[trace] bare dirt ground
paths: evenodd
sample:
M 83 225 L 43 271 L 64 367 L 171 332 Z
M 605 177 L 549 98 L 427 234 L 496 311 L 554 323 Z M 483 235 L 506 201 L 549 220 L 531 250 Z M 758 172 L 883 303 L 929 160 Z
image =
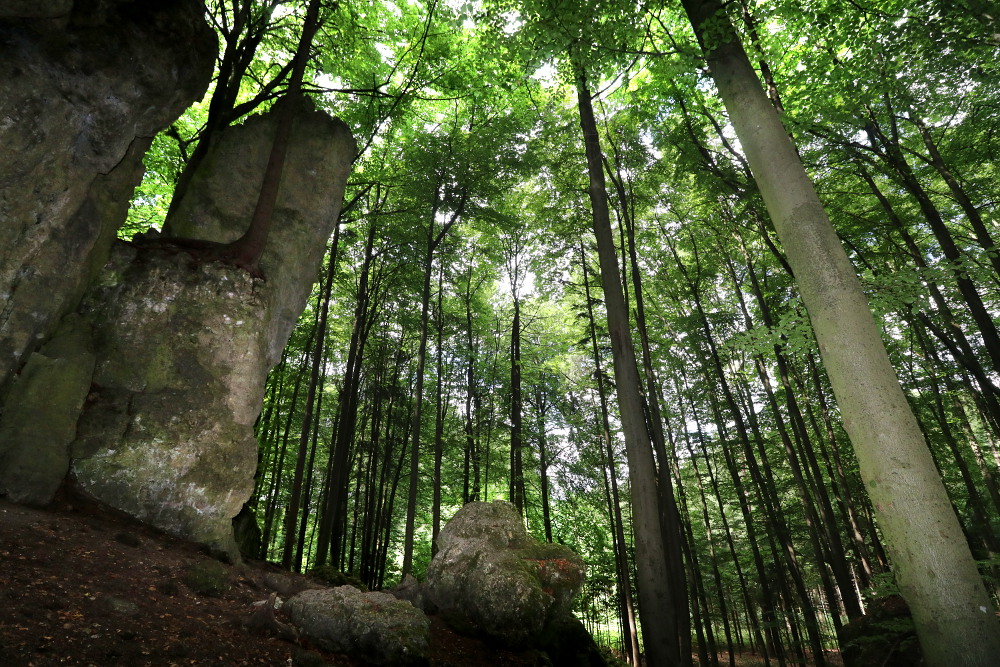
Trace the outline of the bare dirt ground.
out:
M 264 579 L 299 577 L 285 574 L 273 565 L 254 562 L 235 567 L 225 566 L 224 590 L 206 591 L 210 587 L 196 578 L 199 572 L 219 570 L 218 563 L 194 545 L 85 503 L 64 501 L 47 510 L 30 509 L 0 500 L 0 667 L 68 665 L 95 666 L 149 666 L 360 665 L 364 662 L 322 651 L 304 640 L 282 639 L 253 624 L 255 603 L 267 599 L 272 590 Z M 490 666 L 527 667 L 538 663 L 537 653 L 499 652 L 479 642 L 453 633 L 436 619 L 432 619 L 430 665 L 443 667 Z
M 272 592 L 276 578 L 299 588 L 320 585 L 307 577 L 289 574 L 272 564 L 251 561 L 239 566 L 224 566 L 194 545 L 80 500 L 63 500 L 44 510 L 23 507 L 0 499 L 0 667 L 47 667 L 58 665 L 106 667 L 129 666 L 272 666 L 317 667 L 331 665 L 360 667 L 364 661 L 326 652 L 301 639 L 283 638 L 255 624 L 255 613 Z M 431 617 L 430 667 L 531 667 L 546 663 L 534 652 L 499 651 L 479 641 L 454 633 L 437 618 Z M 224 586 L 216 591 L 197 577 L 198 573 L 222 570 Z M 762 664 L 757 655 L 737 656 L 738 667 L 751 667 Z M 728 655 L 722 654 L 719 663 L 728 665 Z M 287 621 L 278 611 L 277 621 Z M 838 656 L 827 656 L 836 665 Z

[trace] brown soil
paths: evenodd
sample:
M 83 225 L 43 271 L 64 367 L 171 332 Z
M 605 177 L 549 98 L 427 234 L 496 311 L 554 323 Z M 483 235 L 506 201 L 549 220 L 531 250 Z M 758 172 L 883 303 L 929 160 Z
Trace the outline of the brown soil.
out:
M 213 594 L 191 578 L 193 573 L 214 568 L 217 562 L 193 544 L 163 534 L 147 526 L 78 501 L 60 503 L 47 510 L 30 509 L 0 500 L 0 667 L 67 665 L 130 666 L 363 665 L 359 660 L 327 653 L 303 640 L 281 639 L 271 630 L 254 623 L 255 602 L 265 601 L 275 589 L 299 589 L 318 585 L 307 577 L 287 574 L 271 564 L 254 562 L 226 569 L 223 579 L 228 589 Z M 432 617 L 430 665 L 444 667 L 493 666 L 527 667 L 538 663 L 536 653 L 499 652 L 475 640 L 458 635 Z

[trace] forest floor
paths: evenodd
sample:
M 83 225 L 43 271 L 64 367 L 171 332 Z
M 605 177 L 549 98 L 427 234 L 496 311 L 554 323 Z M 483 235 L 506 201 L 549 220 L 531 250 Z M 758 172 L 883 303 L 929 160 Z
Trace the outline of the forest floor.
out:
M 255 603 L 267 599 L 272 589 L 264 581 L 269 577 L 305 577 L 284 573 L 272 564 L 251 561 L 235 567 L 222 566 L 197 546 L 121 516 L 81 502 L 63 502 L 43 511 L 0 501 L 0 667 L 47 667 L 52 665 L 109 666 L 241 666 L 264 665 L 310 667 L 365 664 L 349 657 L 327 653 L 305 642 L 281 639 L 253 626 Z M 528 667 L 539 664 L 538 653 L 501 651 L 453 632 L 438 619 L 431 619 L 430 667 Z M 199 579 L 198 574 L 225 567 L 225 587 L 215 590 Z M 750 655 L 736 664 L 746 667 L 757 664 Z
M 120 665 L 279 666 L 364 665 L 346 656 L 327 653 L 302 640 L 291 642 L 250 627 L 256 602 L 266 600 L 272 590 L 263 582 L 266 576 L 292 577 L 272 564 L 253 562 L 228 568 L 227 590 L 209 591 L 196 577 L 198 572 L 211 571 L 221 565 L 195 545 L 166 535 L 150 527 L 85 504 L 61 503 L 47 510 L 31 509 L 0 500 L 0 667 L 74 665 L 104 667 Z M 454 633 L 432 617 L 430 661 L 432 666 L 464 666 L 527 667 L 537 663 L 537 653 L 499 652 L 478 641 Z

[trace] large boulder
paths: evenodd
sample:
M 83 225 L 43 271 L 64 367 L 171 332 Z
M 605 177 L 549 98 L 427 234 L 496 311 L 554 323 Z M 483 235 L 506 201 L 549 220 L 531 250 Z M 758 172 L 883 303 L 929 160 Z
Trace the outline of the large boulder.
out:
M 330 237 L 339 218 L 347 178 L 356 154 L 356 143 L 346 123 L 314 107 L 307 97 L 303 99 L 294 113 L 293 127 L 270 231 L 259 266 L 267 280 L 256 288 L 267 316 L 257 324 L 266 343 L 266 362 L 272 366 L 278 363 L 286 343 L 303 310 L 319 271 Z M 227 243 L 237 239 L 245 232 L 254 212 L 276 129 L 279 105 L 290 103 L 281 99 L 269 113 L 250 116 L 240 125 L 228 128 L 216 134 L 211 149 L 189 183 L 182 200 L 174 204 L 163 229 L 163 235 Z
M 430 621 L 424 614 L 409 603 L 382 592 L 363 592 L 351 586 L 342 586 L 337 588 L 315 589 L 301 592 L 287 601 L 284 607 L 294 625 L 315 644 L 331 652 L 348 654 L 373 664 L 396 665 L 425 663 L 429 647 Z
M 0 83 L 0 229 L 0 381 L 0 398 L 31 356 L 52 335 L 62 317 L 76 308 L 88 284 L 105 262 L 116 232 L 124 221 L 132 194 L 143 173 L 142 158 L 154 135 L 203 94 L 211 80 L 218 40 L 205 20 L 204 5 L 196 0 L 138 3 L 133 0 L 51 0 L 0 2 L 0 61 L 5 65 Z
M 236 561 L 240 558 L 231 523 L 251 494 L 258 451 L 252 428 L 261 408 L 267 372 L 276 364 L 319 271 L 325 246 L 337 220 L 356 145 L 345 124 L 305 104 L 297 109 L 273 224 L 261 262 L 267 280 L 255 278 L 242 269 L 202 259 L 181 247 L 155 243 L 115 243 L 111 257 L 80 308 L 93 329 L 96 364 L 91 388 L 72 445 L 72 470 L 78 490 L 174 535 L 200 542 Z M 272 141 L 277 113 L 254 117 L 220 135 L 177 206 L 170 233 L 219 242 L 229 241 L 249 224 Z
M 491 640 L 507 647 L 518 648 L 546 643 L 546 634 L 554 624 L 570 615 L 573 600 L 584 583 L 584 561 L 564 545 L 538 542 L 528 534 L 521 518 L 512 504 L 504 501 L 490 503 L 476 502 L 465 505 L 438 535 L 438 551 L 428 568 L 425 581 L 421 587 L 426 600 L 455 629 Z
M 253 279 L 241 270 L 214 263 L 193 265 L 190 257 L 180 253 L 142 253 L 123 244 L 117 246 L 106 272 L 106 286 L 91 293 L 85 312 L 95 326 L 97 364 L 71 450 L 75 483 L 87 495 L 175 535 L 202 543 L 235 560 L 239 559 L 231 522 L 252 492 L 258 452 L 253 427 L 263 396 L 266 345 L 257 329 L 262 309 L 253 292 Z

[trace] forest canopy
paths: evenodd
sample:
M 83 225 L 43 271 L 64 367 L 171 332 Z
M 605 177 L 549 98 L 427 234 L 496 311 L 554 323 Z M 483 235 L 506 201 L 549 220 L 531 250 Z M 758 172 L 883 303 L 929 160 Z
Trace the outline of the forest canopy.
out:
M 329 565 L 376 589 L 425 571 L 442 524 L 469 500 L 508 499 L 538 538 L 567 544 L 589 563 L 588 579 L 577 612 L 600 641 L 635 663 L 642 635 L 649 653 L 653 627 L 674 638 L 662 649 L 681 661 L 714 664 L 751 647 L 769 660 L 822 662 L 844 625 L 901 587 L 921 630 L 918 594 L 901 580 L 904 546 L 873 494 L 860 443 L 819 325 L 808 279 L 815 266 L 797 259 L 791 243 L 773 202 L 793 182 L 764 176 L 772 154 L 757 157 L 728 94 L 727 63 L 745 60 L 793 161 L 801 167 L 845 252 L 901 390 L 898 408 L 908 413 L 966 553 L 994 635 L 983 646 L 1000 644 L 994 613 L 1000 588 L 1000 254 L 996 245 L 1000 142 L 1000 21 L 987 2 L 931 0 L 648 2 L 550 0 L 234 1 L 206 3 L 221 46 L 210 93 L 155 139 L 122 236 L 159 226 L 214 135 L 275 104 L 293 85 L 293 58 L 301 42 L 309 48 L 301 86 L 314 104 L 347 122 L 359 146 L 341 214 L 318 281 L 279 366 L 271 373 L 257 430 L 260 451 L 252 508 L 263 534 L 256 556 L 300 571 Z M 654 584 L 668 591 L 662 611 L 641 597 Z M 830 341 L 856 325 L 837 310 Z M 319 12 L 316 35 L 301 40 L 308 11 Z M 642 552 L 652 533 L 660 556 Z

